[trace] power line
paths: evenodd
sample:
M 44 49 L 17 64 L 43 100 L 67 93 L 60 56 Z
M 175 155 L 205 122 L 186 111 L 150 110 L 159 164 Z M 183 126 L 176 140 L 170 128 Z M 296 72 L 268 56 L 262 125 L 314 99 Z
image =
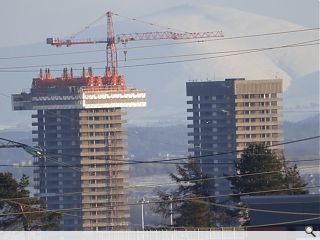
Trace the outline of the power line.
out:
M 320 219 L 320 216 L 316 217 L 310 218 L 307 218 L 296 220 L 281 222 L 279 222 L 267 224 L 254 225 L 244 226 L 232 228 L 233 229 L 239 229 L 240 231 L 243 229 L 258 227 L 276 226 L 288 224 L 304 222 Z M 220 231 L 221 228 L 211 227 L 197 227 L 183 226 L 179 227 L 175 226 L 164 226 L 148 225 L 144 225 L 147 226 L 156 228 L 160 228 L 179 229 L 185 229 L 200 230 L 217 229 Z M 140 223 L 139 225 L 141 225 Z
M 149 63 L 130 65 L 126 65 L 120 66 L 117 68 L 124 68 L 141 67 L 152 66 L 170 64 L 199 61 L 205 60 L 209 60 L 211 59 L 228 57 L 241 55 L 271 50 L 284 48 L 301 47 L 312 46 L 319 45 L 319 43 L 315 43 L 313 44 L 304 44 L 288 46 L 270 47 L 269 48 L 255 49 L 251 51 L 249 50 L 232 54 L 227 54 L 218 56 L 208 57 L 197 58 L 180 60 L 171 61 L 159 62 Z M 10 70 L 10 68 L 6 69 L 4 68 L 0 69 L 0 74 L 1 72 L 8 73 L 20 73 L 33 72 L 37 72 L 39 71 L 35 69 L 31 70 Z M 34 66 L 35 67 L 41 67 L 56 66 L 61 65 L 65 66 L 70 64 L 52 64 L 48 65 Z M 92 69 L 102 70 L 106 69 L 105 68 L 105 67 L 95 67 Z M 56 69 L 52 69 L 49 71 L 54 72 L 59 72 L 62 70 Z M 73 70 L 82 70 L 82 68 L 73 68 Z M 82 63 L 72 63 L 75 64 L 87 64 L 84 62 Z M 26 68 L 24 67 L 16 67 L 16 69 L 22 68 L 20 69 Z M 90 62 L 93 63 L 95 62 Z M 27 66 L 30 67 L 32 66 Z
M 147 48 L 158 47 L 172 45 L 186 44 L 193 43 L 197 43 L 201 42 L 201 43 L 213 41 L 217 41 L 228 40 L 237 39 L 248 38 L 265 36 L 276 35 L 293 33 L 311 31 L 319 30 L 319 28 L 311 28 L 307 29 L 301 29 L 285 31 L 275 32 L 257 34 L 247 35 L 234 36 L 221 38 L 222 39 L 209 39 L 190 41 L 178 42 L 174 43 L 156 44 L 139 46 L 123 48 L 118 48 L 118 50 L 132 49 Z M 42 57 L 55 56 L 59 56 L 77 54 L 93 53 L 98 52 L 105 52 L 105 48 L 100 50 L 78 51 L 71 52 L 57 53 L 48 54 L 28 55 L 16 56 L 0 57 L 0 60 L 16 59 L 23 58 L 31 58 Z
M 164 200 L 150 201 L 149 201 L 144 204 L 150 204 L 168 202 L 168 203 L 173 202 L 182 202 L 191 200 L 206 199 L 216 198 L 223 197 L 233 196 L 250 195 L 254 194 L 265 193 L 289 191 L 304 189 L 318 188 L 320 187 L 318 184 L 317 186 L 303 187 L 290 188 L 278 189 L 267 190 L 250 192 L 241 193 L 225 194 L 219 195 L 215 195 L 196 197 L 192 197 L 176 199 L 165 201 Z M 94 207 L 86 207 L 58 209 L 53 209 L 50 210 L 48 209 L 42 211 L 57 211 L 55 210 L 64 211 L 68 211 L 86 209 L 96 209 L 107 210 L 111 210 L 114 208 L 124 206 L 129 206 L 140 205 L 140 203 L 127 203 L 125 204 L 121 204 L 114 206 L 108 206 L 102 207 L 104 206 Z M 13 213 L 1 214 L 0 215 L 1 216 L 15 215 L 19 215 L 22 213 L 18 212 L 11 212 Z M 30 211 L 31 212 L 24 212 L 25 214 L 28 213 L 35 213 Z M 5 199 L 0 199 L 1 201 L 5 201 Z
M 197 58 L 180 60 L 172 61 L 161 62 L 149 63 L 142 64 L 128 65 L 118 66 L 118 68 L 124 68 L 141 67 L 152 66 L 170 64 L 199 61 L 205 60 L 209 60 L 211 59 L 228 57 L 241 55 L 271 50 L 283 48 L 294 47 L 302 47 L 320 45 L 317 43 L 313 44 L 308 44 L 292 46 L 287 46 L 273 47 L 256 50 L 239 52 L 240 53 L 229 54 L 217 56 L 209 57 Z M 24 73 L 28 72 L 32 73 L 37 72 L 39 71 L 35 69 L 31 70 L 8 70 L 4 68 L 0 69 L 0 73 Z M 36 67 L 55 66 L 61 65 L 65 66 L 70 64 L 51 64 L 53 65 L 34 66 Z M 95 67 L 92 69 L 102 70 L 106 69 L 105 68 L 105 67 Z M 62 70 L 56 69 L 50 69 L 51 72 L 59 72 Z M 73 70 L 81 70 L 83 69 L 77 68 L 73 68 Z M 85 62 L 83 63 L 73 63 L 76 64 L 86 64 Z M 23 67 L 16 67 L 19 68 L 25 68 Z
M 31 204 L 28 204 L 24 203 L 11 200 L 7 199 L 4 201 L 15 203 L 13 204 L 17 204 L 30 207 L 31 208 L 41 210 L 45 212 L 46 212 L 47 209 L 35 206 Z M 78 217 L 78 215 L 70 214 L 71 213 L 66 213 L 58 211 L 53 211 L 53 212 L 62 214 L 70 216 L 74 216 Z M 23 214 L 26 212 L 23 212 L 25 211 L 21 212 Z M 0 201 L 2 201 L 1 198 Z M 39 212 L 34 212 L 37 213 Z
M 309 221 L 320 219 L 320 217 L 313 217 L 315 218 L 311 218 L 298 220 L 283 222 L 274 223 L 266 224 L 254 225 L 248 226 L 244 226 L 247 228 L 259 227 L 274 226 L 288 224 L 297 223 Z
M 191 59 L 180 60 L 161 62 L 149 63 L 143 64 L 127 65 L 123 66 L 119 66 L 119 68 L 126 68 L 137 67 L 152 66 L 168 64 L 180 63 L 207 60 L 218 58 L 222 58 L 227 57 L 242 55 L 259 52 L 277 49 L 293 47 L 302 47 L 309 46 L 318 45 L 318 43 L 314 44 L 309 44 L 290 46 L 282 46 L 265 48 L 249 50 L 245 50 L 242 52 L 230 54 L 223 55 L 210 57 L 195 58 Z
M 125 162 L 122 164 L 143 164 L 141 163 L 150 164 L 155 163 L 172 162 L 182 160 L 196 159 L 209 157 L 225 155 L 243 152 L 245 149 L 243 150 L 236 150 L 217 153 L 204 155 L 196 156 L 192 156 L 177 158 L 168 159 L 156 160 L 149 161 L 143 160 L 145 161 L 124 160 L 113 160 L 111 161 Z M 268 147 L 280 146 L 285 145 L 311 140 L 315 139 L 320 138 L 320 136 L 315 136 L 311 137 L 300 139 L 284 142 L 267 146 Z M 54 154 L 39 152 L 41 153 L 37 155 L 44 156 L 65 156 L 72 157 L 72 156 L 76 157 L 80 157 L 79 155 L 65 154 Z M 20 144 L 26 148 L 28 149 L 32 149 L 34 151 L 39 151 L 39 149 L 29 146 L 28 145 L 7 139 L 3 138 L 0 138 L 0 140 L 9 141 L 13 143 Z M 59 161 L 58 165 L 59 164 L 64 163 Z M 123 163 L 116 163 L 120 165 Z
M 224 176 L 212 177 L 195 179 L 189 180 L 181 181 L 178 183 L 174 182 L 170 182 L 159 184 L 153 184 L 135 185 L 124 187 L 124 189 L 130 189 L 146 187 L 158 187 L 172 185 L 179 185 L 182 183 L 191 183 L 204 181 L 225 179 L 241 177 L 256 176 L 267 174 L 271 174 L 276 173 L 285 172 L 285 170 L 279 170 L 277 171 L 268 171 L 252 173 L 234 175 Z M 85 193 L 89 193 L 87 192 L 80 191 L 78 192 L 58 193 L 48 193 L 46 193 L 50 195 L 40 196 L 41 197 L 49 197 L 66 196 L 80 194 Z M 300 168 L 299 170 L 307 169 L 311 169 L 318 166 L 319 165 L 315 166 L 311 166 Z M 7 200 L 9 200 L 26 199 L 31 197 L 23 197 L 21 198 L 11 198 Z M 6 200 L 8 199 L 3 199 Z
M 79 168 L 83 166 L 84 165 L 79 164 L 59 165 L 24 165 L 13 163 L 15 164 L 0 164 L 0 167 L 5 167 L 24 168 L 52 168 L 65 167 L 69 168 L 70 167 Z M 308 162 L 320 161 L 320 159 L 300 159 L 298 160 L 285 160 L 285 163 Z M 215 163 L 212 162 L 208 163 L 201 163 L 204 165 L 233 165 L 236 163 L 232 162 L 221 162 Z M 122 165 L 130 165 L 130 161 L 129 163 L 124 162 L 123 164 L 115 163 L 99 163 L 93 164 L 97 166 Z M 186 164 L 189 162 L 183 162 L 179 163 L 163 163 L 166 164 L 170 164 L 174 165 L 181 164 Z M 257 155 L 265 155 L 263 154 L 254 154 Z M 135 163 L 139 163 L 140 165 L 140 162 L 133 162 Z M 141 162 L 141 164 L 145 163 L 146 162 Z M 77 169 L 77 171 L 79 170 L 80 172 L 80 169 Z
M 245 54 L 255 52 L 265 51 L 270 50 L 282 48 L 295 47 L 299 47 L 317 45 L 320 43 L 313 43 L 320 40 L 318 39 L 314 39 L 312 40 L 306 41 L 272 47 L 256 48 L 236 50 L 222 51 L 218 52 L 204 53 L 184 54 L 180 55 L 174 55 L 154 57 L 147 57 L 131 59 L 126 60 L 126 61 L 149 60 L 163 58 L 173 58 L 190 56 L 209 55 L 222 54 L 227 53 L 231 53 L 233 54 L 210 57 L 193 59 L 177 60 L 178 61 L 151 63 L 145 64 L 129 65 L 119 66 L 119 68 L 124 68 L 142 66 L 158 65 L 161 64 L 174 63 L 192 61 L 202 60 L 222 57 L 239 55 L 240 54 Z M 91 64 L 104 63 L 105 60 L 101 61 L 82 62 L 64 63 L 55 64 L 39 65 L 34 65 L 18 66 L 4 67 L 0 67 L 0 71 L 4 70 L 17 69 L 22 69 L 38 67 L 48 67 L 57 66 L 76 65 Z M 78 68 L 73 70 L 79 70 Z
M 217 153 L 204 155 L 196 156 L 190 156 L 186 158 L 179 158 L 169 159 L 159 160 L 149 161 L 149 163 L 166 162 L 182 160 L 191 159 L 203 158 L 208 157 L 224 155 L 230 154 L 237 153 L 245 151 L 246 150 L 233 150 L 235 151 L 230 151 Z M 311 137 L 300 139 L 294 140 L 276 144 L 274 144 L 266 147 L 271 147 L 284 145 L 291 144 L 299 142 L 307 141 L 315 139 L 320 138 L 320 136 L 313 136 L 315 137 Z
M 281 211 L 270 210 L 254 208 L 244 207 L 237 206 L 231 205 L 222 204 L 218 203 L 209 202 L 198 200 L 193 200 L 196 202 L 210 205 L 227 208 L 232 208 L 241 210 L 245 210 L 258 212 L 271 213 L 283 214 L 292 215 L 302 215 L 319 216 L 320 218 L 320 213 L 301 212 L 297 212 Z

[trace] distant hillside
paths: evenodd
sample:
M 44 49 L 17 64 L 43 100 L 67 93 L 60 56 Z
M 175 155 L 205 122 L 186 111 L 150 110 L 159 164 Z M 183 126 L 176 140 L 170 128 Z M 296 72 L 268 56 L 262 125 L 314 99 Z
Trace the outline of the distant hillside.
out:
M 179 156 L 186 156 L 188 147 L 187 140 L 187 134 L 188 130 L 185 125 L 175 125 L 177 126 L 155 127 L 128 127 L 129 158 L 139 160 L 146 160 L 172 158 Z M 297 122 L 285 122 L 283 126 L 285 141 L 289 141 L 319 135 L 319 115 Z M 285 146 L 285 152 L 287 159 L 307 159 L 319 157 L 319 139 L 315 140 L 291 144 Z M 151 164 L 149 165 L 130 166 L 131 171 L 130 175 L 133 177 L 144 176 L 156 174 L 165 174 L 174 169 L 174 165 L 157 165 Z M 20 149 L 0 149 L 0 158 L 2 163 L 28 161 L 32 160 L 32 157 Z M 16 140 L 24 143 L 31 144 L 31 132 L 27 131 L 21 131 L 7 130 L 5 131 L 0 131 L 0 137 Z M 13 169 L 14 173 L 20 175 L 22 171 L 31 174 L 31 169 Z M 12 168 L 1 168 L 2 171 L 7 169 L 12 171 Z
M 128 133 L 129 153 L 134 155 L 136 159 L 137 158 L 144 158 L 142 159 L 158 157 L 166 155 L 167 153 L 177 155 L 185 155 L 187 151 L 187 127 L 183 125 L 175 125 L 177 126 L 157 127 L 128 127 Z
M 285 141 L 289 141 L 299 139 L 305 138 L 313 136 L 320 136 L 319 123 L 320 114 L 295 123 L 291 122 L 285 122 L 283 127 L 284 133 Z M 288 158 L 294 159 L 313 158 L 319 158 L 319 150 L 320 142 L 318 137 L 318 139 L 286 145 L 285 148 L 285 153 Z

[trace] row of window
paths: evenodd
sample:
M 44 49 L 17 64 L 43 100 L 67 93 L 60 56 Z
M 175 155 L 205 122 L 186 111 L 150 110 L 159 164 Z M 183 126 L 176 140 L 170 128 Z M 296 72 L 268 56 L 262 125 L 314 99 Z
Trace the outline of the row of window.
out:
M 87 117 L 81 117 L 80 120 L 96 121 L 107 120 L 121 120 L 121 116 L 89 116 Z
M 263 94 L 240 94 L 236 95 L 236 98 L 239 99 L 256 99 L 258 98 L 263 99 L 276 98 L 277 96 L 277 94 L 275 93 L 267 93 Z
M 119 128 L 123 125 L 119 124 L 116 124 L 117 123 L 113 124 L 92 124 L 82 125 L 82 127 L 85 126 L 90 129 L 95 129 L 110 128 Z
M 279 126 L 277 125 L 272 125 L 270 126 L 251 126 L 237 127 L 236 129 L 237 131 L 241 131 L 246 130 L 246 131 L 257 130 L 275 130 L 279 129 Z
M 264 118 L 249 118 L 237 119 L 236 122 L 239 123 L 246 123 L 261 122 L 277 122 L 278 118 L 276 117 L 268 117 Z
M 271 101 L 269 102 L 247 102 L 237 103 L 236 106 L 239 107 L 257 107 L 272 106 L 277 106 L 277 101 Z
M 280 136 L 278 133 L 268 133 L 264 134 L 249 134 L 237 135 L 237 139 L 250 138 L 248 139 L 257 138 L 276 138 Z
M 89 137 L 98 136 L 103 136 L 107 138 L 107 137 L 111 137 L 118 136 L 120 135 L 113 132 L 89 132 L 87 133 L 80 133 L 80 137 L 86 137 L 91 136 Z
M 93 113 L 97 113 L 112 112 L 121 112 L 121 108 L 105 108 L 101 109 L 87 109 L 86 112 Z
M 237 111 L 236 114 L 241 114 L 239 115 L 248 114 L 277 114 L 277 109 L 271 109 L 273 110 L 268 109 L 270 110 L 249 110 Z
M 237 143 L 237 147 L 245 147 L 243 148 L 247 147 L 253 143 L 250 142 L 246 142 L 242 143 Z M 267 146 L 271 146 L 272 145 L 277 144 L 280 142 L 270 141 L 263 141 L 262 143 Z

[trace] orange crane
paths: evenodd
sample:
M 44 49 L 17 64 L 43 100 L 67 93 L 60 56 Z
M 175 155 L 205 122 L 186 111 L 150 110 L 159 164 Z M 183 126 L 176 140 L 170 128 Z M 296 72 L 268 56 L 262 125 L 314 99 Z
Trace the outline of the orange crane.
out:
M 216 37 L 223 37 L 222 31 L 208 32 L 200 32 L 188 33 L 190 32 L 179 33 L 170 31 L 158 32 L 133 33 L 127 34 L 121 34 L 115 35 L 113 26 L 112 17 L 113 13 L 109 11 L 106 13 L 107 17 L 107 40 L 90 40 L 84 41 L 67 39 L 69 40 L 62 40 L 58 38 L 47 38 L 47 44 L 49 44 L 57 47 L 66 46 L 86 44 L 97 44 L 102 43 L 107 44 L 106 51 L 107 60 L 106 69 L 106 78 L 107 86 L 111 89 L 126 89 L 125 81 L 123 76 L 118 74 L 118 68 L 117 51 L 116 44 L 121 43 L 125 44 L 130 41 L 149 40 L 172 39 L 172 40 L 195 39 L 207 38 Z

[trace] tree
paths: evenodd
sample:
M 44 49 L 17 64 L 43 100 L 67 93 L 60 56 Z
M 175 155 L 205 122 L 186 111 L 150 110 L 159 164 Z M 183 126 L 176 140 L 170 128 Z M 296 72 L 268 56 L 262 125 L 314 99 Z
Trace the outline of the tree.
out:
M 240 210 L 234 209 L 237 213 L 240 224 L 245 226 L 250 220 L 250 212 L 245 208 L 245 204 L 240 201 L 240 196 L 247 195 L 274 195 L 297 194 L 304 194 L 308 193 L 307 189 L 305 188 L 307 184 L 301 179 L 296 164 L 292 167 L 285 167 L 285 160 L 280 158 L 271 150 L 266 146 L 262 144 L 250 144 L 244 151 L 236 165 L 236 170 L 238 175 L 248 174 L 247 176 L 231 177 L 228 178 L 232 186 L 231 188 L 236 195 L 233 199 L 237 204 L 239 206 L 244 208 Z M 289 189 L 292 188 L 298 188 L 300 189 L 286 190 L 280 190 L 282 189 Z M 272 191 L 273 190 L 278 190 L 280 191 Z
M 306 185 L 301 178 L 297 169 L 297 166 L 285 168 L 285 160 L 280 158 L 271 150 L 266 146 L 262 144 L 250 144 L 244 151 L 236 165 L 237 173 L 238 175 L 255 173 L 262 173 L 260 174 L 237 177 L 232 177 L 228 178 L 232 185 L 232 189 L 234 193 L 242 195 L 268 195 L 293 194 L 308 193 L 305 189 L 300 189 L 288 191 L 286 190 L 280 191 L 281 190 L 282 189 L 298 187 L 305 187 Z M 271 190 L 279 190 L 279 191 L 269 192 Z
M 4 216 L 0 216 L 0 230 L 23 230 L 27 231 L 36 230 L 59 230 L 58 222 L 62 215 L 60 213 L 43 211 L 44 205 L 39 199 L 30 196 L 30 192 L 26 189 L 29 184 L 29 178 L 25 175 L 18 181 L 13 177 L 12 173 L 7 172 L 5 173 L 0 173 L 0 210 L 3 215 Z
M 186 164 L 176 166 L 177 174 L 171 173 L 170 177 L 178 184 L 178 188 L 169 192 L 158 191 L 158 196 L 160 200 L 154 208 L 153 210 L 165 217 L 169 217 L 171 213 L 170 208 L 171 202 L 173 206 L 174 218 L 174 226 L 179 227 L 210 227 L 214 226 L 214 207 L 207 203 L 214 201 L 212 199 L 204 198 L 200 201 L 192 198 L 199 197 L 207 197 L 213 192 L 214 186 L 214 182 L 211 180 L 198 180 L 209 177 L 202 173 L 198 160 L 192 159 L 190 158 Z M 182 201 L 181 199 L 191 199 Z
M 304 188 L 308 185 L 301 177 L 297 166 L 296 163 L 293 167 L 289 167 L 286 169 L 285 176 L 285 187 L 288 188 L 292 188 L 294 189 L 288 192 L 286 193 L 291 195 L 302 194 L 308 194 L 308 192 L 307 188 Z M 293 188 L 298 188 L 299 189 L 295 189 Z

